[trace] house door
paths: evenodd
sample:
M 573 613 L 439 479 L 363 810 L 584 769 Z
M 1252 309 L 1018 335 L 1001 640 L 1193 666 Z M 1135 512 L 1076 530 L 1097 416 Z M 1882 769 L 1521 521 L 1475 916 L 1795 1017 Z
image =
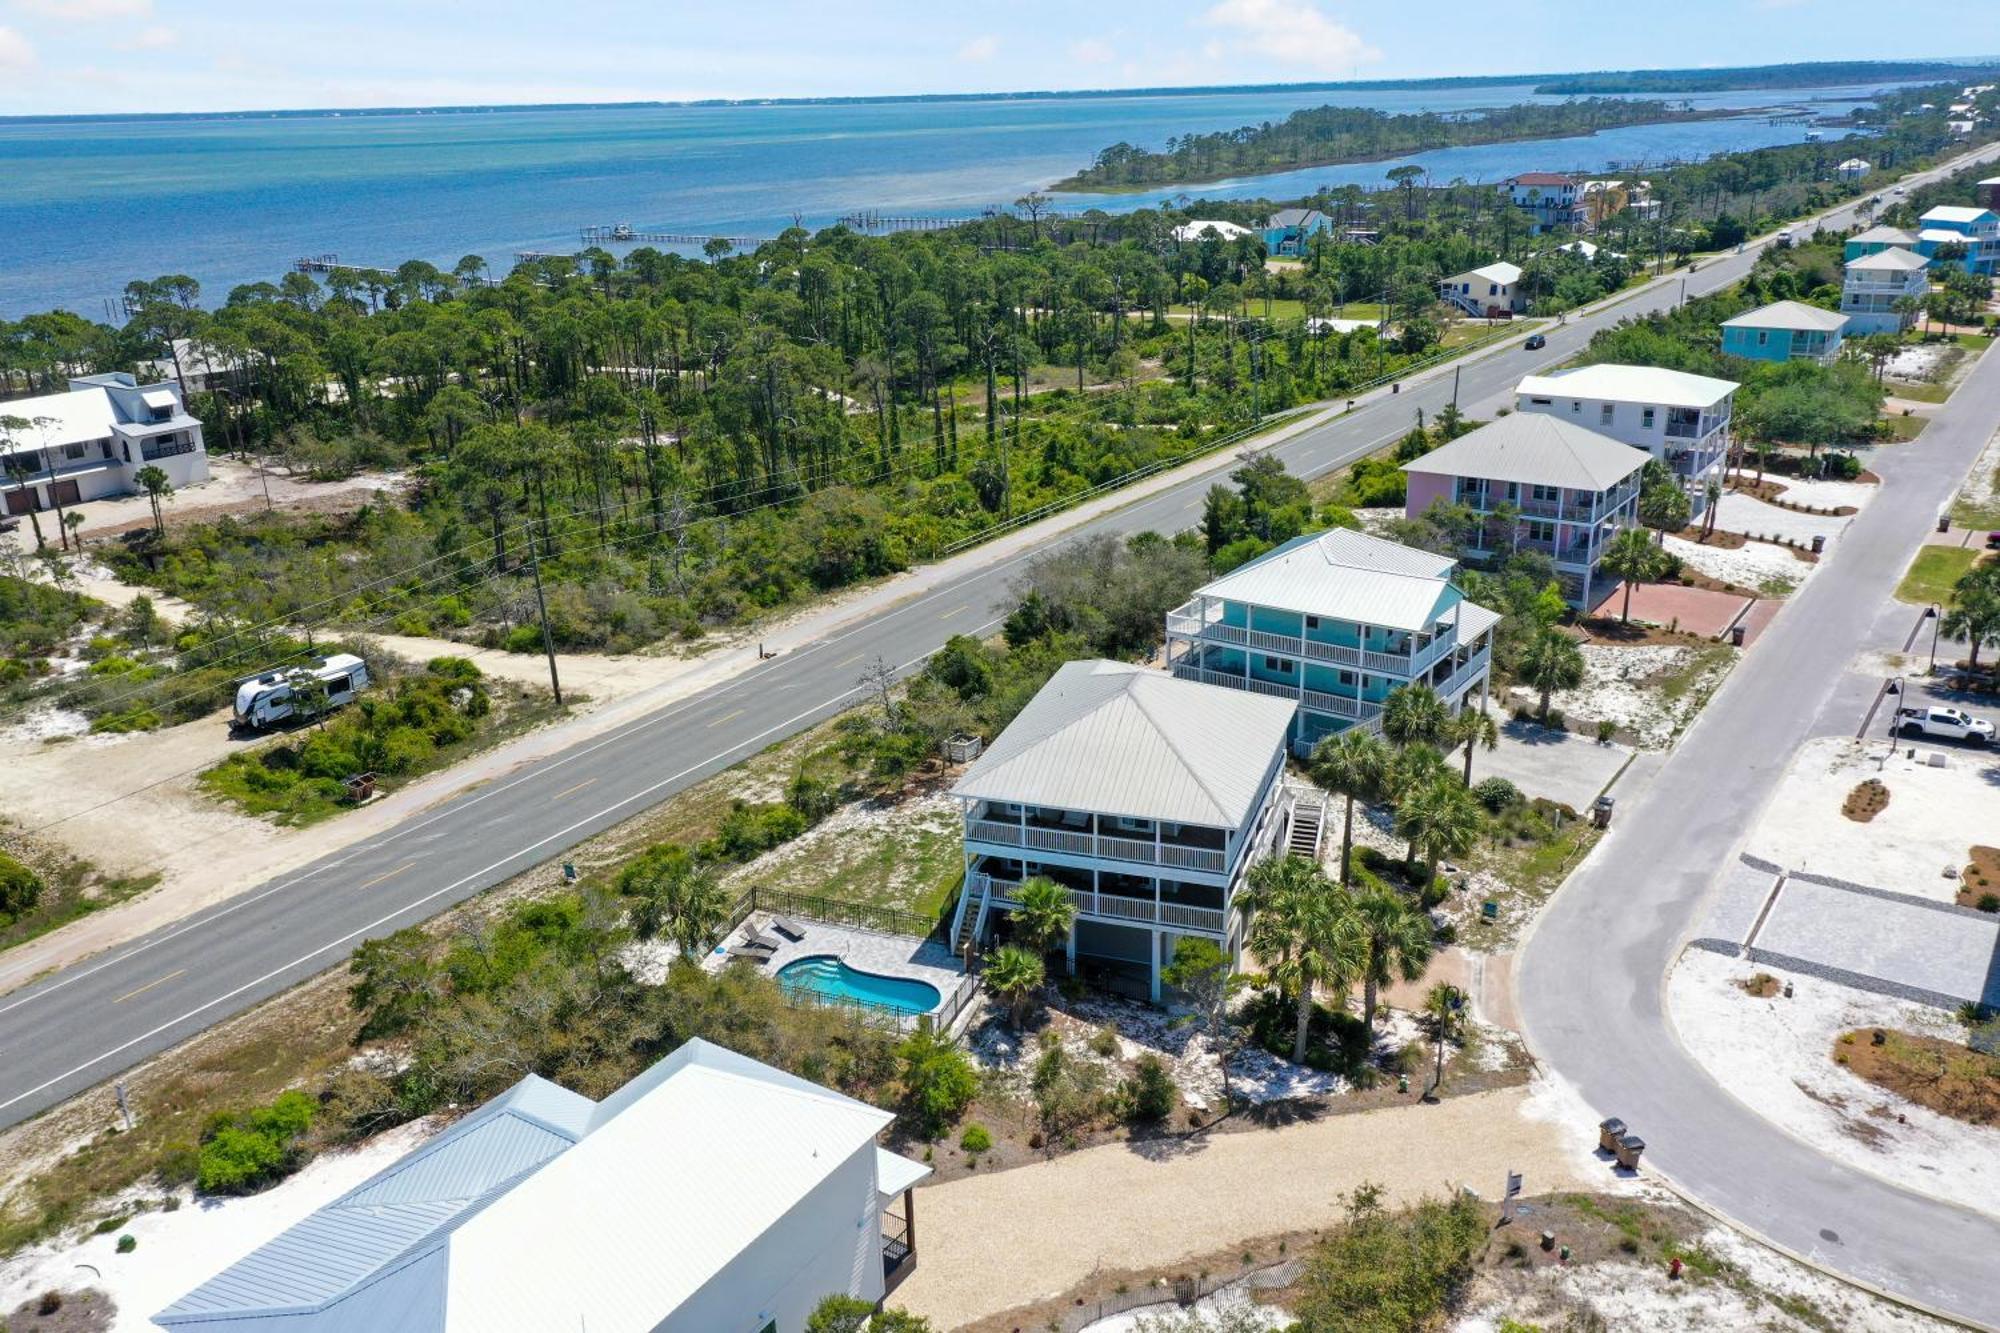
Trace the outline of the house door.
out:
M 6 507 L 9 514 L 18 515 L 28 513 L 40 507 L 36 502 L 38 493 L 30 486 L 9 491 L 6 496 Z
M 80 486 L 78 480 L 57 480 L 52 487 L 55 503 L 65 506 L 72 506 L 80 504 Z

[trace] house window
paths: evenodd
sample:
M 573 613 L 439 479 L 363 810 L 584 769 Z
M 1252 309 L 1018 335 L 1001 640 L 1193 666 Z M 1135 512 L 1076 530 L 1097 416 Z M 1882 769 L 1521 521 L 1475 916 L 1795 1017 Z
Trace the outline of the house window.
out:
M 1610 426 L 1614 423 L 1615 413 L 1615 406 L 1611 404 L 1602 404 L 1600 408 L 1600 424 L 1604 426 Z
M 1313 630 L 1320 628 L 1320 617 L 1316 615 L 1306 615 L 1304 621 L 1306 630 Z
M 1552 400 L 1548 398 L 1530 398 L 1530 404 L 1537 406 L 1548 406 L 1552 405 Z
M 1355 673 L 1347 670 L 1340 670 L 1338 673 L 1338 683 L 1344 686 L 1353 684 L 1355 680 Z
M 149 461 L 193 452 L 195 447 L 192 439 L 178 434 L 167 434 L 142 440 L 142 457 Z
M 1582 405 L 1580 401 L 1576 400 L 1572 400 L 1571 405 L 1571 410 L 1573 414 L 1580 414 Z
M 1756 338 L 1757 345 L 1761 348 L 1769 345 L 1769 332 L 1766 330 L 1758 330 Z
M 1649 430 L 1654 428 L 1656 416 L 1656 409 L 1650 406 L 1642 408 L 1642 429 Z
M 1536 500 L 1553 502 L 1560 499 L 1560 488 L 1548 485 L 1537 484 L 1532 487 L 1532 498 Z
M 1283 674 L 1290 674 L 1294 665 L 1288 660 L 1266 655 L 1263 660 L 1265 669 Z
M 1555 539 L 1555 523 L 1541 520 L 1529 520 L 1527 524 L 1528 537 L 1532 541 L 1553 543 Z
M 74 460 L 84 458 L 86 445 L 82 443 L 72 443 L 64 445 L 64 454 L 66 458 Z

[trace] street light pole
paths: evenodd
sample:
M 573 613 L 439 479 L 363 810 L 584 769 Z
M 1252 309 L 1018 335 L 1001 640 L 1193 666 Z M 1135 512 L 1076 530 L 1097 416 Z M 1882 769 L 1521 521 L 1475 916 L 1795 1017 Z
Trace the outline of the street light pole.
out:
M 1936 675 L 1936 660 L 1937 648 L 1942 619 L 1940 606 L 1934 603 L 1925 610 L 1925 617 L 1931 619 L 1933 626 L 1929 657 L 1929 675 Z

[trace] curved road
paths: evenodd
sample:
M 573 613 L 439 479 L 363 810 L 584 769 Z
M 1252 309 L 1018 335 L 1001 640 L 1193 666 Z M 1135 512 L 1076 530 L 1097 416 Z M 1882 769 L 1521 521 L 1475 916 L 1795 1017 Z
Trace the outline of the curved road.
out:
M 953 634 L 987 629 L 1025 558 L 997 546 L 958 575 L 728 681 L 443 802 L 397 828 L 0 998 L 0 1125 L 18 1122 L 346 958 L 358 941 L 418 922 L 837 712 L 855 700 L 857 673 L 877 657 L 907 669 Z M 1621 931 L 1650 920 L 1654 932 L 1608 950 L 1593 915 L 1624 904 L 1625 895 L 1600 893 L 1606 867 L 1673 863 L 1677 855 L 1625 856 L 1644 831 L 1631 811 L 1536 942 L 1527 993 L 1546 1052 L 1659 1140 L 1662 1161 L 1687 1161 L 1667 1125 L 1696 1121 L 1654 1113 L 1648 1061 L 1668 1069 L 1678 1058 L 1659 1018 L 1658 978 L 1707 878 L 1693 863 L 1675 893 L 1623 922 Z M 1322 421 L 1271 446 L 1295 474 L 1311 476 L 1367 454 L 1405 431 L 1416 407 L 1434 414 L 1459 382 L 1459 400 L 1474 410 L 1509 402 L 1517 379 L 1571 358 L 1599 327 L 1736 281 L 1755 259 L 1755 250 L 1708 263 L 1685 280 L 1671 277 L 1550 331 L 1546 352 L 1525 356 L 1514 341 L 1415 381 L 1400 395 L 1376 392 L 1350 413 Z M 1203 492 L 1235 463 L 1228 457 L 1086 522 L 1052 520 L 1047 533 L 1177 531 L 1198 521 Z M 1603 1045 L 1587 1027 L 1572 1027 L 1564 1006 L 1541 1003 L 1542 975 L 1578 976 L 1579 1013 L 1652 1016 L 1625 1038 L 1629 1049 L 1615 1076 L 1597 1077 Z M 1753 1157 L 1723 1172 L 1716 1191 L 1721 1205 L 1781 1239 L 1795 1234 L 1733 1199 L 1727 1186 L 1767 1180 L 1773 1197 L 1795 1186 L 1796 1175 L 1766 1175 Z M 1911 1249 L 1961 1256 L 2000 1254 L 1989 1233 L 1941 1245 L 1930 1221 L 1905 1211 Z M 1796 608 L 1782 617 L 1750 661 L 1812 655 L 1796 644 L 1811 616 Z M 1865 544 L 1851 537 L 1839 546 L 1834 570 L 1808 584 L 1807 604 L 1837 602 L 1838 567 L 1860 563 Z M 1731 772 L 1727 727 L 1707 725 L 1690 748 L 1717 775 Z M 1558 958 L 1578 935 L 1590 941 L 1579 975 Z M 1916 507 L 1889 492 L 1866 512 L 1867 520 Z M 1824 1164 L 1801 1163 L 1797 1170 L 1838 1191 L 1840 1174 Z M 1776 775 L 1778 759 L 1765 757 L 1752 772 L 1758 792 Z M 1708 1113 L 1725 1116 L 1730 1104 L 1710 1088 Z M 1714 827 L 1731 813 L 1702 793 Z M 1744 672 L 1719 701 L 1750 693 Z M 1698 764 L 1676 761 L 1670 771 L 1681 782 Z M 1852 214 L 1837 209 L 1827 221 L 1845 226 Z M 1881 579 L 1902 568 L 1899 557 L 1884 564 Z M 1684 838 L 1660 839 L 1676 855 Z M 1700 1074 L 1678 1075 L 1693 1089 Z
M 1647 1142 L 1647 1162 L 1700 1202 L 1783 1248 L 1897 1296 L 1968 1321 L 2000 1327 L 2000 1220 L 1921 1196 L 1831 1161 L 1737 1100 L 1679 1047 L 1665 1004 L 1665 978 L 1703 914 L 1711 889 L 1767 806 L 1794 753 L 1878 620 L 1920 543 L 2000 423 L 2000 354 L 1988 353 L 1915 445 L 1885 451 L 1872 465 L 1885 484 L 1837 542 L 1827 562 L 1743 659 L 1645 790 L 1544 911 L 1516 962 L 1516 990 L 1529 1046 L 1573 1083 L 1600 1115 L 1626 1119 Z M 1894 616 L 1899 633 L 1915 613 Z

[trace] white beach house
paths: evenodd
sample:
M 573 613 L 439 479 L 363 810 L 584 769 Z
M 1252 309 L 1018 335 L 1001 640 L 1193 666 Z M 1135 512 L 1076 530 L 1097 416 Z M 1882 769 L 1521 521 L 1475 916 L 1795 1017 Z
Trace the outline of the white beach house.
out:
M 1234 960 L 1243 939 L 1235 902 L 1249 867 L 1287 833 L 1289 805 L 1281 780 L 1295 701 L 1194 683 L 1148 669 L 1109 661 L 1066 663 L 973 764 L 951 793 L 963 807 L 965 884 L 951 930 L 960 950 L 1005 932 L 1005 916 L 1021 883 L 1031 877 L 1048 878 L 1068 889 L 1079 913 L 1065 950 L 1072 968 L 1082 956 L 1112 984 L 1127 980 L 1157 1003 L 1161 996 L 1161 975 L 1181 936 L 1209 937 Z
M 1556 416 L 1647 452 L 1672 472 L 1689 494 L 1694 516 L 1706 511 L 1706 483 L 1721 480 L 1730 444 L 1736 382 L 1657 367 L 1599 364 L 1524 378 L 1516 388 L 1516 407 L 1519 412 Z
M 17 515 L 140 490 L 136 473 L 148 466 L 158 466 L 176 489 L 208 479 L 202 423 L 187 413 L 178 386 L 170 382 L 143 384 L 127 373 L 72 378 L 67 392 L 0 402 L 0 452 L 6 455 L 0 478 L 6 513 Z
M 879 1302 L 914 1262 L 914 1188 L 931 1170 L 876 1145 L 893 1114 L 696 1038 L 599 1103 L 532 1075 L 341 1197 L 296 1223 L 152 1317 L 154 1325 L 179 1333 L 529 1333 L 584 1329 L 596 1333 L 799 1333 L 815 1305 L 833 1293 Z
M 1880 332 L 1899 333 L 1909 329 L 1929 292 L 1929 260 L 1909 249 L 1892 246 L 1849 260 L 1844 269 L 1840 312 L 1848 317 L 1847 333 L 1852 337 Z

